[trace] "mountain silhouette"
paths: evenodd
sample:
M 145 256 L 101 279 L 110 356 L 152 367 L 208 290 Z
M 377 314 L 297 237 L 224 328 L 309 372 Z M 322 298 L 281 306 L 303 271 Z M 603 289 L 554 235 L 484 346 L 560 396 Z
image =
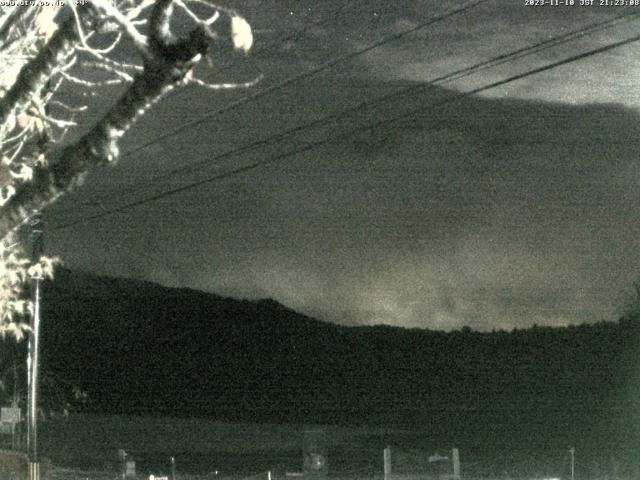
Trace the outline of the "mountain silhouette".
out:
M 229 421 L 420 426 L 428 430 L 430 437 L 464 446 L 465 442 L 481 443 L 488 448 L 520 441 L 563 447 L 582 442 L 596 449 L 604 447 L 624 451 L 638 444 L 640 425 L 631 420 L 640 412 L 635 401 L 640 391 L 640 321 L 631 317 L 612 322 L 553 328 L 536 326 L 525 330 L 477 332 L 467 328 L 449 332 L 381 326 L 340 326 L 304 316 L 271 299 L 253 301 L 233 299 L 183 288 L 169 288 L 147 282 L 102 277 L 58 269 L 55 281 L 45 284 L 43 305 L 42 364 L 44 373 L 84 389 L 90 397 L 84 409 L 91 412 L 192 417 L 199 416 Z

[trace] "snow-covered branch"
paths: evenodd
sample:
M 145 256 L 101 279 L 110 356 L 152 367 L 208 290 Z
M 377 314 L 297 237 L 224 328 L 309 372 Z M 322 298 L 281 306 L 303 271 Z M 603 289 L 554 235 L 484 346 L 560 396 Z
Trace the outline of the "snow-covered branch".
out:
M 145 59 L 150 58 L 151 54 L 149 48 L 146 36 L 139 32 L 131 20 L 119 10 L 108 0 L 92 0 L 91 5 L 103 15 L 115 21 L 132 41 L 135 46 Z
M 194 77 L 194 69 L 221 38 L 213 28 L 220 16 L 227 16 L 231 29 L 230 43 L 244 54 L 251 48 L 253 37 L 248 22 L 233 10 L 220 7 L 205 0 L 133 0 L 117 3 L 112 0 L 93 0 L 84 7 L 70 7 L 59 15 L 57 10 L 34 10 L 19 8 L 0 12 L 0 59 L 10 58 L 13 70 L 0 72 L 0 213 L 0 336 L 9 331 L 16 335 L 24 330 L 12 323 L 17 316 L 28 314 L 26 304 L 20 303 L 21 285 L 29 275 L 27 261 L 12 238 L 18 228 L 61 196 L 80 184 L 90 167 L 117 162 L 119 155 L 119 142 L 134 122 L 172 89 L 190 83 L 212 90 L 251 87 L 259 80 L 210 84 Z M 117 100 L 88 131 L 77 132 L 74 142 L 64 146 L 60 143 L 68 131 L 82 128 L 75 117 L 91 109 L 91 104 L 77 105 L 94 95 L 103 95 L 107 89 L 112 89 L 105 98 L 115 96 Z M 177 10 L 190 23 L 185 33 L 176 34 L 171 28 Z M 130 43 L 131 58 L 123 58 L 123 49 L 117 48 L 121 38 Z M 207 5 L 207 9 L 190 9 L 193 3 Z
M 55 33 L 36 57 L 21 69 L 12 86 L 0 100 L 0 134 L 11 125 L 10 119 L 21 106 L 29 102 L 32 97 L 43 88 L 54 70 L 64 63 L 78 39 L 78 32 L 76 22 L 72 19 L 68 19 Z

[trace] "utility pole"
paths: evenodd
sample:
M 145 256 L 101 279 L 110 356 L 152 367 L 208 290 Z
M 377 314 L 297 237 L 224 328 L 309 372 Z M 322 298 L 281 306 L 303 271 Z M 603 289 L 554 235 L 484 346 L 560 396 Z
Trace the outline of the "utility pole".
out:
M 33 312 L 30 325 L 31 329 L 28 346 L 27 366 L 28 376 L 27 437 L 27 453 L 29 469 L 29 480 L 40 480 L 40 464 L 38 460 L 37 437 L 38 396 L 39 378 L 39 340 L 41 313 L 41 284 L 43 279 L 40 275 L 32 278 L 32 286 L 31 299 L 33 303 Z M 43 227 L 41 218 L 38 214 L 30 222 L 31 231 L 32 257 L 34 263 L 39 261 L 43 251 Z

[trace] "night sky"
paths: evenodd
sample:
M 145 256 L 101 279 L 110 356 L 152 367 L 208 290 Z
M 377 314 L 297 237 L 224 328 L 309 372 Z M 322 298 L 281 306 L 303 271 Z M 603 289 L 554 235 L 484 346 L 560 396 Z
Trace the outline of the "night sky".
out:
M 116 168 L 93 170 L 85 185 L 47 211 L 47 253 L 59 255 L 71 269 L 147 279 L 171 286 L 185 286 L 240 298 L 273 298 L 301 312 L 343 324 L 385 324 L 448 330 L 466 325 L 481 330 L 615 320 L 623 310 L 633 281 L 640 276 L 639 232 L 640 178 L 637 149 L 640 130 L 640 51 L 636 42 L 483 92 L 431 107 L 466 91 L 636 35 L 640 16 L 557 46 L 448 83 L 420 89 L 260 148 L 222 157 L 228 151 L 408 87 L 616 16 L 640 11 L 640 7 L 560 6 L 525 6 L 525 0 L 493 0 L 429 26 L 218 115 L 211 112 L 334 59 L 410 29 L 449 10 L 473 3 L 454 1 L 254 1 L 235 2 L 256 30 L 255 49 L 247 58 L 224 51 L 214 54 L 212 70 L 200 73 L 209 80 L 248 81 L 263 72 L 265 78 L 255 89 L 220 93 L 188 87 L 163 100 L 128 133 L 122 152 L 153 140 L 149 146 L 124 157 Z M 107 216 L 101 213 L 153 195 L 262 161 L 270 163 Z M 94 100 L 92 116 L 82 119 L 88 126 L 118 91 L 112 90 Z M 155 138 L 205 114 L 207 118 L 161 140 Z M 418 107 L 423 111 L 393 123 L 383 121 Z M 320 140 L 324 143 L 297 154 L 288 154 Z M 346 132 L 379 121 L 376 129 Z

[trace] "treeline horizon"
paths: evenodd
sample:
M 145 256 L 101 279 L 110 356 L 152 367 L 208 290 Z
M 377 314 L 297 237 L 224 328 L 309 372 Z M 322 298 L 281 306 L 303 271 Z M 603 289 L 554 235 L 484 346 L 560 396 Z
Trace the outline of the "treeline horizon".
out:
M 466 328 L 450 332 L 383 326 L 347 327 L 320 321 L 297 313 L 272 300 L 241 301 L 187 289 L 172 289 L 144 282 L 90 276 L 59 270 L 55 281 L 46 284 L 43 309 L 42 366 L 44 374 L 80 388 L 89 395 L 85 405 L 75 405 L 76 411 L 115 414 L 200 417 L 236 422 L 395 426 L 425 430 L 434 443 L 496 452 L 508 450 L 510 445 L 529 445 L 536 450 L 566 451 L 569 447 L 635 468 L 640 436 L 640 315 L 629 314 L 617 321 L 555 327 L 542 326 L 487 332 Z

